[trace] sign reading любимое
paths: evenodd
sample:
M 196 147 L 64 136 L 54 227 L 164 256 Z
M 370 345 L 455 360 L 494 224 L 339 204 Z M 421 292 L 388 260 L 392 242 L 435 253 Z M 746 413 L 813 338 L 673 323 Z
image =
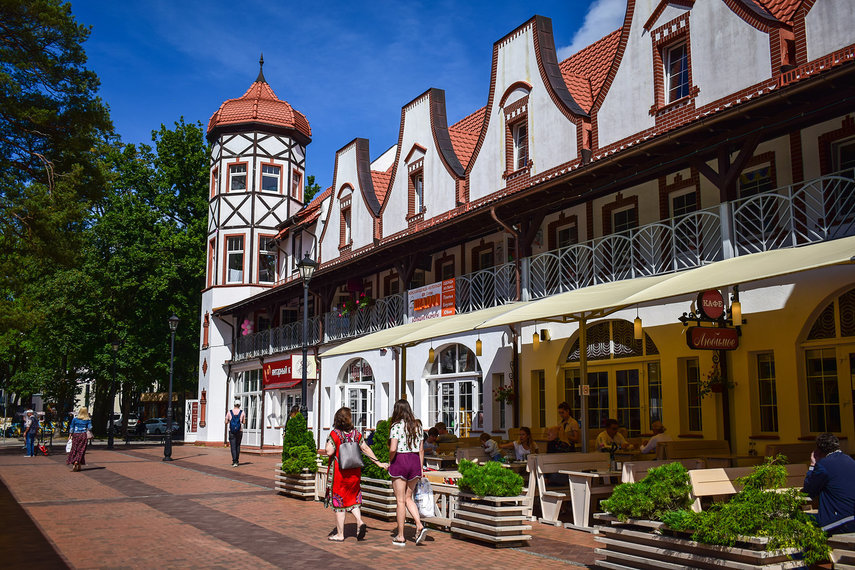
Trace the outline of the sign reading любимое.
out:
M 718 328 L 697 326 L 688 328 L 686 336 L 687 343 L 690 348 L 705 350 L 733 350 L 738 348 L 738 330 L 729 328 Z

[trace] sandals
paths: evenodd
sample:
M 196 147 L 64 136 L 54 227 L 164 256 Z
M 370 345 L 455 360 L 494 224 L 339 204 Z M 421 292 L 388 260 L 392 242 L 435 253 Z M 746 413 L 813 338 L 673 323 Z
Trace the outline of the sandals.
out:
M 406 540 L 398 540 L 398 539 L 394 537 L 392 541 L 393 545 L 402 547 L 406 546 Z
M 421 527 L 423 528 L 419 531 L 418 531 L 415 537 L 415 543 L 418 545 L 422 543 L 425 539 L 427 535 L 428 530 L 427 527 Z
M 364 540 L 367 530 L 367 525 L 364 523 L 358 527 L 357 535 L 357 539 L 360 541 Z
M 332 536 L 328 536 L 328 540 L 334 542 L 343 542 L 344 540 L 344 538 L 339 538 L 334 535 Z

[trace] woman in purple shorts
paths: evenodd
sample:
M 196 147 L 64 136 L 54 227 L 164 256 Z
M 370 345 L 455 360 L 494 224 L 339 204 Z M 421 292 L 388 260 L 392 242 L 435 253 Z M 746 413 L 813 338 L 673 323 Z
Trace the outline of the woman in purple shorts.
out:
M 392 480 L 392 485 L 396 500 L 397 535 L 392 542 L 397 546 L 405 546 L 404 529 L 407 509 L 415 522 L 416 527 L 415 544 L 422 544 L 427 534 L 427 529 L 422 524 L 417 507 L 413 499 L 414 490 L 423 474 L 422 467 L 424 459 L 423 438 L 421 422 L 415 419 L 408 401 L 402 399 L 396 402 L 390 422 L 390 465 L 388 470 Z

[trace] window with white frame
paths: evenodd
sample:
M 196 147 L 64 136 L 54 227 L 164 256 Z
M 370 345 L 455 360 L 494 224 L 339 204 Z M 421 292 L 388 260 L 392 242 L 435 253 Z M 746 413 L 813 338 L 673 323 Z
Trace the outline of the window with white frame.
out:
M 671 204 L 672 216 L 675 217 L 683 216 L 698 211 L 697 194 L 693 188 L 689 190 L 680 194 L 672 194 L 671 199 Z
M 687 45 L 684 41 L 675 45 L 667 46 L 663 55 L 663 60 L 665 64 L 665 71 L 667 94 L 667 102 L 670 103 L 689 95 L 689 67 Z
M 771 165 L 768 164 L 761 167 L 746 171 L 740 174 L 738 184 L 740 198 L 752 196 L 773 190 L 774 184 L 771 171 Z
M 232 236 L 227 238 L 227 283 L 239 283 L 243 282 L 244 259 L 244 236 Z
M 425 209 L 424 196 L 424 179 L 423 172 L 419 172 L 412 177 L 414 201 L 414 213 L 419 214 Z
M 514 150 L 514 165 L 516 170 L 524 169 L 527 165 L 529 156 L 528 151 L 528 145 L 527 122 L 522 121 L 512 126 Z
M 258 265 L 259 275 L 258 279 L 259 283 L 271 283 L 275 282 L 276 276 L 276 261 L 275 242 L 271 236 L 259 236 L 259 252 Z
M 348 245 L 352 243 L 351 216 L 351 208 L 346 208 L 341 211 L 342 234 L 341 232 L 342 241 L 341 245 L 344 246 Z
M 261 379 L 262 371 L 258 369 L 239 372 L 233 375 L 233 399 L 239 400 L 241 404 L 241 408 L 246 415 L 246 429 L 252 431 L 260 429 L 261 425 L 260 410 L 260 402 L 262 394 L 262 384 Z
M 261 190 L 269 192 L 280 192 L 281 166 L 270 164 L 263 164 L 261 167 Z
M 453 344 L 438 351 L 428 376 L 429 390 L 429 424 L 433 425 L 441 421 L 445 423 L 449 430 L 459 437 L 468 437 L 471 431 L 483 429 L 484 422 L 483 403 L 483 385 L 481 371 L 474 353 L 464 345 Z
M 229 191 L 241 191 L 247 189 L 247 166 L 244 162 L 239 164 L 235 164 L 229 165 Z
M 578 229 L 576 223 L 571 223 L 558 228 L 556 232 L 556 245 L 558 248 L 562 248 L 577 244 L 578 242 Z
M 769 353 L 756 354 L 756 366 L 758 393 L 759 423 L 761 432 L 778 432 L 777 399 L 774 354 Z
M 303 176 L 301 171 L 294 169 L 292 172 L 292 181 L 291 196 L 297 200 L 302 202 L 304 194 L 303 181 Z
M 374 411 L 374 375 L 369 363 L 363 359 L 357 359 L 348 364 L 339 380 L 342 405 L 351 408 L 353 426 L 363 433 L 369 428 L 375 428 Z
M 618 233 L 627 233 L 631 230 L 637 227 L 637 212 L 635 207 L 627 207 L 614 211 L 612 215 L 613 232 Z

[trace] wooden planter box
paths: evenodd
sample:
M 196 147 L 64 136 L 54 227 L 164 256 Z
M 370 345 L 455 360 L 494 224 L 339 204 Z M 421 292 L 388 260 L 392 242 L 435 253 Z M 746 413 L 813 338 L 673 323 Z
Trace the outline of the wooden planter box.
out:
M 855 568 L 855 533 L 833 535 L 828 538 L 828 543 L 832 550 L 831 555 L 831 559 L 834 564 L 834 569 L 848 569 Z
M 481 497 L 462 492 L 458 496 L 458 501 L 451 522 L 452 537 L 473 539 L 489 543 L 495 547 L 508 547 L 527 546 L 532 537 L 527 533 L 531 531 L 531 526 L 527 524 L 525 496 L 509 497 Z
M 361 481 L 362 505 L 361 509 L 362 513 L 377 518 L 388 521 L 394 520 L 396 516 L 396 502 L 390 481 L 367 478 L 363 477 Z
M 672 531 L 659 521 L 631 520 L 623 523 L 610 515 L 599 513 L 593 516 L 604 525 L 595 526 L 599 534 L 594 538 L 604 546 L 594 551 L 605 558 L 596 562 L 597 567 L 613 569 L 653 569 L 700 568 L 704 569 L 723 568 L 746 570 L 760 568 L 772 570 L 776 569 L 805 568 L 804 562 L 795 558 L 801 553 L 798 549 L 787 549 L 767 551 L 768 537 L 745 537 L 743 541 L 732 547 L 698 543 L 689 539 L 687 534 Z
M 316 474 L 306 470 L 299 474 L 294 475 L 285 473 L 278 467 L 275 471 L 275 491 L 289 496 L 306 500 L 314 500 L 316 496 Z

